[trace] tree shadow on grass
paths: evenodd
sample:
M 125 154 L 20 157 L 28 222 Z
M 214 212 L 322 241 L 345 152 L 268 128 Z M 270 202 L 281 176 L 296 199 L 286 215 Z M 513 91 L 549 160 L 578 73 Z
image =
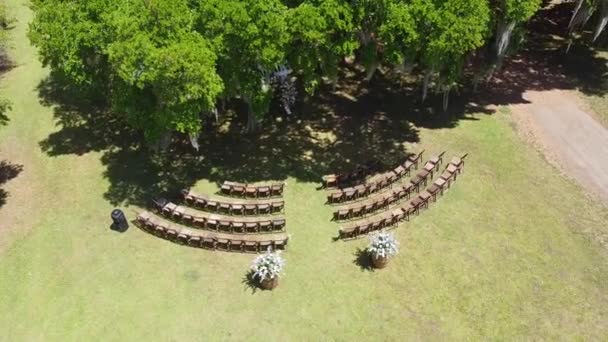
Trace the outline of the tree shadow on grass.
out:
M 18 176 L 23 170 L 23 165 L 14 164 L 4 160 L 0 162 L 0 186 L 4 184 L 10 180 Z M 9 193 L 3 189 L 0 188 L 0 208 L 6 204 L 6 201 L 9 195 Z
M 554 33 L 564 34 L 572 4 L 563 4 L 540 12 L 530 23 L 531 32 L 527 48 L 507 60 L 500 71 L 476 93 L 453 90 L 448 111 L 441 111 L 441 95 L 432 95 L 424 104 L 420 100 L 420 79 L 413 77 L 405 80 L 390 73 L 377 73 L 371 82 L 362 82 L 364 72 L 356 67 L 342 67 L 337 86 L 322 86 L 314 97 L 302 96 L 298 101 L 296 114 L 278 119 L 272 115 L 265 119 L 259 132 L 252 135 L 243 134 L 246 118 L 243 103 L 234 102 L 215 129 L 207 130 L 200 139 L 200 152 L 196 153 L 188 144 L 186 136 L 176 137 L 165 153 L 153 153 L 145 146 L 140 133 L 132 129 L 117 115 L 110 113 L 103 93 L 95 89 L 85 89 L 69 86 L 61 77 L 53 74 L 39 85 L 41 103 L 54 107 L 59 129 L 40 142 L 41 149 L 51 156 L 102 152 L 101 160 L 106 168 L 103 175 L 111 184 L 104 196 L 112 205 L 131 204 L 146 206 L 156 196 L 171 197 L 203 178 L 218 183 L 227 180 L 253 182 L 285 179 L 290 176 L 301 182 L 319 182 L 323 174 L 350 170 L 356 165 L 374 158 L 380 158 L 389 166 L 406 158 L 408 144 L 419 142 L 419 128 L 454 128 L 461 120 L 477 120 L 472 114 L 493 114 L 496 106 L 527 102 L 522 95 L 528 90 L 579 89 L 588 93 L 605 92 L 604 83 L 590 71 L 579 76 L 579 65 L 605 75 L 607 67 L 604 60 L 595 56 L 590 48 L 579 44 L 567 55 L 562 52 L 565 42 Z
M 358 266 L 361 270 L 362 271 L 374 272 L 375 270 L 372 264 L 372 262 L 369 254 L 366 249 L 357 248 L 357 250 L 354 254 L 355 258 L 353 261 L 354 264 Z

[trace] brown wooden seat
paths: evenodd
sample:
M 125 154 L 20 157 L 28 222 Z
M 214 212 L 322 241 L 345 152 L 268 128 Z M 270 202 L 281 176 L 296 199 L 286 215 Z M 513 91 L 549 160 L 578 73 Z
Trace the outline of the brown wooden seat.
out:
M 419 194 L 419 196 L 423 201 L 423 206 L 427 207 L 428 209 L 428 204 L 430 199 L 432 198 L 432 194 L 425 190 Z
M 206 222 L 206 227 L 212 229 L 216 230 L 218 227 L 218 220 L 214 219 L 207 219 Z
M 259 232 L 259 224 L 256 222 L 246 222 L 245 225 L 246 232 L 251 233 L 255 233 Z
M 270 188 L 271 187 L 266 186 L 262 186 L 258 188 L 257 196 L 264 197 L 269 197 L 271 193 Z
M 269 214 L 271 213 L 271 209 L 269 204 L 258 204 L 257 208 L 258 212 L 258 214 Z
M 258 213 L 257 209 L 257 205 L 255 204 L 245 204 L 244 206 L 246 214 L 256 214 Z
M 202 238 L 201 247 L 209 249 L 215 249 L 216 247 L 216 242 L 214 238 L 208 238 L 204 237 Z
M 286 221 L 285 219 L 276 219 L 272 221 L 272 226 L 273 230 L 281 230 L 285 227 Z
M 249 186 L 245 188 L 245 195 L 250 198 L 254 198 L 257 197 L 258 193 L 258 188 L 251 186 Z
M 187 242 L 188 245 L 194 247 L 201 247 L 201 243 L 202 239 L 200 236 L 190 236 Z
M 206 226 L 205 219 L 201 217 L 195 217 L 193 220 L 193 225 L 200 228 L 205 228 Z
M 426 191 L 432 195 L 434 201 L 438 200 L 437 199 L 437 195 L 443 191 L 443 188 L 435 183 L 434 183 L 429 187 L 428 187 Z
M 242 222 L 234 221 L 231 223 L 232 227 L 232 231 L 236 233 L 246 233 L 245 228 L 245 224 Z
M 285 250 L 286 248 L 287 242 L 288 244 L 288 239 L 283 239 L 285 240 L 275 240 L 274 242 L 274 246 L 276 250 Z
M 272 247 L 272 241 L 260 241 L 258 245 L 258 250 L 259 252 L 263 252 L 267 251 L 269 247 Z
M 172 241 L 176 239 L 177 235 L 177 232 L 175 230 L 171 229 L 167 229 L 165 233 L 165 238 Z
M 282 201 L 275 201 L 271 203 L 271 212 L 274 213 L 279 213 L 283 211 L 284 206 L 284 202 Z
M 259 242 L 255 241 L 244 240 L 243 246 L 243 250 L 244 252 L 253 253 L 257 253 L 258 251 L 258 243 Z
M 216 240 L 216 249 L 226 251 L 230 250 L 229 249 L 229 239 L 219 238 L 217 239 Z
M 208 210 L 214 211 L 218 210 L 218 202 L 213 200 L 207 200 L 206 203 L 205 208 Z
M 263 232 L 267 232 L 271 230 L 272 224 L 272 222 L 268 220 L 269 221 L 260 221 L 259 224 L 259 230 Z
M 223 220 L 219 220 L 219 229 L 220 231 L 231 232 L 231 226 L 232 228 L 231 221 Z
M 221 185 L 221 192 L 230 195 L 232 192 L 232 185 L 225 183 Z
M 230 204 L 230 213 L 233 214 L 243 215 L 245 214 L 244 205 L 242 204 Z
M 228 203 L 219 203 L 218 211 L 223 213 L 227 213 L 227 214 L 231 213 L 231 205 Z
M 335 212 L 335 219 L 338 220 L 345 220 L 349 218 L 352 212 L 352 209 L 350 208 L 342 208 L 344 209 L 340 209 Z
M 284 188 L 284 184 L 272 184 L 271 187 L 271 195 L 274 196 L 280 196 L 283 194 Z
M 240 240 L 229 240 L 229 245 L 228 249 L 231 251 L 242 252 L 244 251 L 244 241 Z
M 420 207 L 424 204 L 424 200 L 418 196 L 413 199 L 410 202 L 414 209 L 414 212 L 418 214 L 420 211 Z

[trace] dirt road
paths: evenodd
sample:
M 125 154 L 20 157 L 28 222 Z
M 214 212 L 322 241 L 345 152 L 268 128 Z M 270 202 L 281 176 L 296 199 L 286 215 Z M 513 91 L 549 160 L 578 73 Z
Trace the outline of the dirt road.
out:
M 523 97 L 530 103 L 514 105 L 512 107 L 515 117 L 521 122 L 524 129 L 533 135 L 534 139 L 542 146 L 546 153 L 548 158 L 557 163 L 564 171 L 568 175 L 574 178 L 585 188 L 598 196 L 606 203 L 608 203 L 608 130 L 596 121 L 586 110 L 576 95 L 572 92 L 559 90 L 549 91 L 527 91 Z

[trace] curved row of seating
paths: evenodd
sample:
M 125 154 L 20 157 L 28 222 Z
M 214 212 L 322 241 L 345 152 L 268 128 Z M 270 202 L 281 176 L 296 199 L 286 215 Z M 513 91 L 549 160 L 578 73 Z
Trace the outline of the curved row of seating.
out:
M 284 229 L 286 222 L 285 218 L 281 216 L 261 217 L 234 217 L 200 211 L 184 206 L 177 205 L 171 202 L 157 204 L 158 211 L 164 216 L 197 228 L 241 234 L 249 234 L 266 233 L 280 231 Z
M 420 156 L 421 158 L 423 151 L 414 158 L 415 162 L 409 159 L 394 169 L 388 172 L 374 176 L 367 183 L 331 192 L 327 197 L 327 203 L 332 204 L 353 201 L 377 192 L 390 186 L 404 177 L 409 175 L 412 169 L 417 169 Z M 441 163 L 444 152 L 430 159 L 427 162 L 424 167 L 425 172 L 432 172 L 435 166 Z M 421 182 L 425 180 L 418 173 L 411 181 L 417 188 Z
M 241 197 L 258 198 L 264 198 L 282 196 L 285 184 L 281 182 L 282 183 L 276 183 L 265 185 L 258 185 L 234 182 L 229 181 L 225 181 L 221 186 L 221 192 L 226 195 L 233 196 Z
M 191 206 L 212 212 L 223 213 L 233 215 L 255 215 L 280 213 L 284 211 L 285 202 L 281 200 L 240 199 L 220 198 L 208 196 L 204 194 L 197 193 L 189 189 L 184 189 L 181 193 L 184 199 L 185 203 Z
M 444 190 L 450 187 L 452 182 L 456 180 L 458 174 L 462 172 L 464 165 L 464 159 L 467 155 L 466 154 L 461 158 L 456 157 L 451 160 L 442 174 L 424 191 L 407 203 L 389 212 L 378 214 L 368 219 L 364 219 L 340 228 L 338 237 L 341 239 L 353 239 L 371 232 L 388 228 L 391 229 L 396 227 L 398 223 L 404 220 L 409 220 L 411 214 L 418 214 L 422 208 L 428 208 L 430 200 L 436 201 L 438 194 L 443 194 Z
M 289 238 L 285 233 L 269 235 L 235 235 L 197 230 L 193 230 L 178 224 L 166 221 L 149 212 L 142 212 L 137 217 L 137 222 L 141 229 L 162 238 L 189 246 L 214 250 L 257 253 L 266 251 L 269 246 L 274 250 L 282 249 L 286 249 Z
M 419 192 L 421 183 L 426 186 L 428 179 L 433 177 L 435 170 L 438 170 L 442 162 L 443 153 L 437 157 L 431 158 L 417 174 L 409 181 L 406 184 L 390 189 L 363 201 L 352 203 L 346 206 L 340 207 L 335 210 L 333 220 L 342 220 L 358 218 L 386 209 L 391 205 L 406 197 L 409 199 L 413 191 Z
M 353 170 L 348 172 L 342 173 L 336 173 L 322 176 L 322 186 L 325 188 L 332 188 L 339 187 L 345 184 L 350 184 L 365 180 L 365 177 L 378 171 L 381 165 L 380 161 L 376 159 L 367 162 L 361 165 L 356 166 Z

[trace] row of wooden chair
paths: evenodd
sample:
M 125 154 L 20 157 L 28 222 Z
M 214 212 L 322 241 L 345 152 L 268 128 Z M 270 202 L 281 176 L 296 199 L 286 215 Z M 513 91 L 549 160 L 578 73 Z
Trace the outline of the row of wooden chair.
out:
M 384 229 L 391 229 L 396 227 L 398 223 L 404 220 L 409 220 L 410 215 L 419 213 L 421 209 L 428 208 L 430 200 L 437 201 L 437 194 L 443 194 L 444 190 L 450 187 L 452 182 L 456 181 L 457 175 L 461 173 L 464 166 L 464 159 L 467 155 L 465 154 L 462 158 L 455 157 L 447 166 L 445 170 L 431 186 L 407 203 L 389 212 L 378 214 L 368 219 L 360 220 L 354 223 L 340 228 L 339 235 L 339 239 L 353 239 L 371 232 Z
M 389 172 L 378 175 L 374 177 L 364 184 L 331 192 L 327 197 L 327 202 L 331 204 L 347 202 L 366 197 L 381 190 L 392 186 L 396 182 L 400 181 L 402 178 L 410 175 L 412 169 L 418 169 L 419 157 L 421 158 L 423 151 L 416 157 L 409 159 Z M 432 172 L 435 167 L 441 163 L 444 152 L 430 159 L 424 166 L 424 172 Z M 412 180 L 416 188 L 420 183 L 425 180 L 417 174 Z
M 257 236 L 232 236 L 225 234 L 215 234 L 210 232 L 191 230 L 185 227 L 169 222 L 160 219 L 150 212 L 142 212 L 137 217 L 137 223 L 143 230 L 162 238 L 178 243 L 194 247 L 216 250 L 238 252 L 260 253 L 266 251 L 269 247 L 275 250 L 285 250 L 289 239 L 287 235 L 283 234 L 272 236 L 263 236 L 265 239 L 258 239 Z
M 381 165 L 380 161 L 376 159 L 367 162 L 361 165 L 356 166 L 355 169 L 349 172 L 341 173 L 336 173 L 322 176 L 322 184 L 324 188 L 332 188 L 339 187 L 345 184 L 351 184 L 359 182 L 364 181 L 367 176 L 376 172 L 380 169 Z
M 226 181 L 221 185 L 221 192 L 226 195 L 233 196 L 241 197 L 258 198 L 264 198 L 282 196 L 284 189 L 285 183 L 275 183 L 267 185 L 257 185 L 242 183 Z
M 264 201 L 256 199 L 246 200 L 248 199 L 226 199 L 211 197 L 204 194 L 199 194 L 189 189 L 185 189 L 181 192 L 186 204 L 206 211 L 232 215 L 259 215 L 279 213 L 284 212 L 285 201 L 281 200 L 266 200 Z
M 389 208 L 393 204 L 404 198 L 410 199 L 410 194 L 414 191 L 419 192 L 421 183 L 426 185 L 429 178 L 432 179 L 434 172 L 441 165 L 443 153 L 437 157 L 431 158 L 419 172 L 408 183 L 378 194 L 373 197 L 360 202 L 356 202 L 343 207 L 337 208 L 334 212 L 333 220 L 342 220 L 358 218 Z
M 157 204 L 158 210 L 162 215 L 175 221 L 182 222 L 192 227 L 216 231 L 220 231 L 241 234 L 248 234 L 269 233 L 284 230 L 286 223 L 285 218 L 281 216 L 263 217 L 234 217 L 204 212 L 177 205 L 171 202 Z

